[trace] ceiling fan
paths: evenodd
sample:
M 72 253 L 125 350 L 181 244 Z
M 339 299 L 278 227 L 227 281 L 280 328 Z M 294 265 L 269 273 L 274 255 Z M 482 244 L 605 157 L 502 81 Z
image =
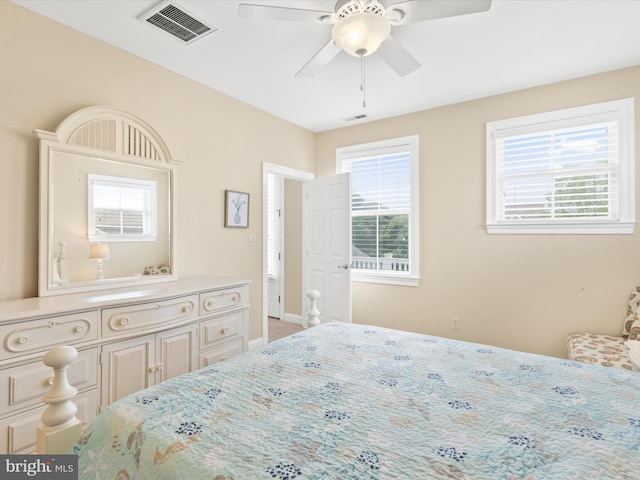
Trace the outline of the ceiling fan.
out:
M 331 39 L 296 73 L 296 77 L 312 78 L 342 50 L 353 56 L 363 58 L 375 52 L 400 76 L 404 76 L 418 69 L 421 65 L 405 48 L 390 35 L 391 28 L 411 23 L 481 12 L 488 10 L 491 5 L 491 0 L 338 0 L 332 12 L 263 5 L 243 4 L 239 6 L 239 18 L 309 22 L 333 25 Z

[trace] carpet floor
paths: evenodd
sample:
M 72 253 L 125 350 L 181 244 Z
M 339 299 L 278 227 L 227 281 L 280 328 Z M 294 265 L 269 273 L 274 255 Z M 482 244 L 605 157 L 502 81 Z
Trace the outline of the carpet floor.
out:
M 278 339 L 295 333 L 304 330 L 302 326 L 298 324 L 281 320 L 275 318 L 269 317 L 268 320 L 268 332 L 269 342 L 271 342 Z

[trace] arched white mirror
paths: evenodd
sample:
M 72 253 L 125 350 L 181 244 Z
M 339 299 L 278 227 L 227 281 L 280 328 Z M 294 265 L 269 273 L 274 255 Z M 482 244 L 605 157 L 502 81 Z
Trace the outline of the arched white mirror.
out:
M 61 123 L 55 132 L 34 131 L 40 140 L 40 234 L 39 257 L 39 296 L 45 296 L 177 280 L 175 245 L 175 198 L 176 164 L 163 141 L 147 123 L 126 112 L 108 107 L 97 106 L 83 109 L 71 115 Z

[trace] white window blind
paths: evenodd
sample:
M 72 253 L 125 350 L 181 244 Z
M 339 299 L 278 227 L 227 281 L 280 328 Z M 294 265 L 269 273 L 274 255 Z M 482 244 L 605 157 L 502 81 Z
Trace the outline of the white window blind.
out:
M 374 157 L 348 161 L 344 167 L 352 173 L 352 238 L 354 249 L 359 255 L 354 254 L 354 268 L 374 270 L 407 271 L 409 262 L 408 253 L 408 227 L 411 204 L 410 199 L 410 155 L 406 153 Z
M 355 280 L 380 281 L 387 283 L 416 284 L 417 278 L 417 137 L 410 137 L 339 150 L 339 171 L 351 173 L 352 205 L 352 276 Z M 398 279 L 413 279 L 404 282 Z
M 141 240 L 150 241 L 156 240 L 156 182 L 145 180 L 89 174 L 88 180 L 89 203 L 88 207 L 89 217 L 89 241 L 95 241 Z
M 633 149 L 630 149 L 629 138 L 633 139 L 633 130 L 629 131 L 628 116 L 628 103 L 609 102 L 607 103 L 548 113 L 542 118 L 538 115 L 488 124 L 487 213 L 487 226 L 489 233 L 605 233 L 628 233 L 628 226 L 634 221 L 633 192 Z
M 566 219 L 573 218 L 588 219 L 597 218 L 618 219 L 617 199 L 618 193 L 618 176 L 617 123 L 610 123 L 555 131 L 550 131 L 501 139 L 497 141 L 498 184 L 501 188 L 502 194 L 498 212 L 499 220 Z

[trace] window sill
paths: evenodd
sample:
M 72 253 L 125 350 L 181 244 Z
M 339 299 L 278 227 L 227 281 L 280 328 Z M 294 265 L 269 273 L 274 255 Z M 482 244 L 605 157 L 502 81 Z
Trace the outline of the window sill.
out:
M 378 274 L 369 274 L 352 271 L 352 281 L 357 282 L 382 284 L 417 287 L 419 283 L 420 278 L 415 276 L 402 276 Z
M 634 234 L 635 222 L 615 222 L 608 223 L 572 222 L 560 224 L 536 223 L 500 224 L 487 224 L 486 229 L 488 234 L 587 234 Z
M 87 235 L 89 243 L 106 243 L 129 242 L 153 242 L 157 241 L 157 236 L 153 235 L 140 236 L 130 235 L 132 236 L 122 235 L 103 236 L 91 235 Z

